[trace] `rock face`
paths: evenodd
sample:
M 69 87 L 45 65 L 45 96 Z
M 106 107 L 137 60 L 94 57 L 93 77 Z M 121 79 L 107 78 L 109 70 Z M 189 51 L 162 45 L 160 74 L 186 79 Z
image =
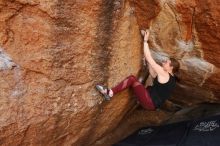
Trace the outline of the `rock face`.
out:
M 142 50 L 142 39 L 139 32 L 139 28 L 151 28 L 150 46 L 156 59 L 163 58 L 163 54 L 176 57 L 181 63 L 181 71 L 182 79 L 174 95 L 168 104 L 177 103 L 183 107 L 195 105 L 204 102 L 219 102 L 220 94 L 219 84 L 220 84 L 219 62 L 220 28 L 218 0 L 187 0 L 183 2 L 179 0 L 114 0 L 110 1 L 104 0 L 46 0 L 16 0 L 12 1 L 0 0 L 0 96 L 0 145 L 7 145 L 95 145 L 109 145 L 123 137 L 118 134 L 126 132 L 125 136 L 140 126 L 148 124 L 159 124 L 170 117 L 173 112 L 168 105 L 168 110 L 152 111 L 145 111 L 140 108 L 134 109 L 136 102 L 131 93 L 127 90 L 115 96 L 111 102 L 103 102 L 101 96 L 94 88 L 95 84 L 100 83 L 110 86 L 114 86 L 122 79 L 131 74 L 136 75 L 141 66 Z

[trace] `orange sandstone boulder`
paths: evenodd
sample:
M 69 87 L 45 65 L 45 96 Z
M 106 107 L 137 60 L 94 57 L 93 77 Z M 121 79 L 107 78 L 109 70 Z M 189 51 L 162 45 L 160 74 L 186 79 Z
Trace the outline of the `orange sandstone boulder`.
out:
M 171 104 L 178 104 L 184 107 L 195 105 L 204 102 L 219 102 L 220 94 L 219 86 L 220 82 L 219 65 L 219 26 L 220 20 L 218 4 L 218 0 L 188 0 L 183 2 L 179 0 L 115 0 L 111 1 L 99 0 L 90 1 L 86 0 L 55 0 L 18 0 L 12 1 L 0 0 L 0 106 L 0 144 L 8 146 L 25 145 L 63 145 L 67 146 L 74 145 L 110 145 L 125 136 L 141 126 L 152 124 L 159 124 L 168 119 L 174 113 Z M 151 33 L 150 40 L 150 47 L 155 59 L 171 56 L 178 58 L 181 64 L 181 70 L 182 80 L 175 91 L 174 95 L 164 108 L 157 111 L 144 111 L 141 107 L 136 108 L 136 101 L 131 92 L 127 90 L 117 95 L 109 102 L 104 102 L 100 94 L 93 88 L 98 82 L 111 87 L 130 74 L 136 75 L 142 64 L 142 39 L 139 32 L 141 28 L 150 28 Z

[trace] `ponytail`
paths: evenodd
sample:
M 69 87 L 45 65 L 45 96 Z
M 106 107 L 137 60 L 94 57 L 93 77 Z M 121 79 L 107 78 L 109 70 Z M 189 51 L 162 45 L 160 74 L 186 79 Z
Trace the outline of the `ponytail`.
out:
M 180 73 L 179 72 L 175 72 L 177 73 L 174 73 L 175 80 L 178 82 L 182 81 L 181 80 L 180 77 Z
M 175 78 L 177 82 L 180 82 L 180 72 L 179 74 L 180 63 L 174 58 L 170 58 L 171 64 L 170 64 L 173 68 L 173 73 Z

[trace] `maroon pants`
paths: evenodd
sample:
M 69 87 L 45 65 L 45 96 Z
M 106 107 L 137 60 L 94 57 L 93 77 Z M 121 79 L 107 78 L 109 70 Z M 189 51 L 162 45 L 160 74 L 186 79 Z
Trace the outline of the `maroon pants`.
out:
M 137 80 L 135 76 L 131 75 L 129 76 L 117 85 L 111 89 L 113 91 L 114 95 L 123 90 L 129 87 L 133 87 L 132 88 L 139 101 L 143 108 L 150 110 L 155 110 L 155 107 L 151 97 L 150 96 L 149 91 Z

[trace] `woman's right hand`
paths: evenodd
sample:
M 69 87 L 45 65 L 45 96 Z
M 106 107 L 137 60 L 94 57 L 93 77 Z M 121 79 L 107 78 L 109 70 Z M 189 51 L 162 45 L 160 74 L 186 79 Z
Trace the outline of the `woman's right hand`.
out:
M 149 32 L 148 28 L 145 32 L 144 37 L 144 41 L 148 41 L 150 32 Z

